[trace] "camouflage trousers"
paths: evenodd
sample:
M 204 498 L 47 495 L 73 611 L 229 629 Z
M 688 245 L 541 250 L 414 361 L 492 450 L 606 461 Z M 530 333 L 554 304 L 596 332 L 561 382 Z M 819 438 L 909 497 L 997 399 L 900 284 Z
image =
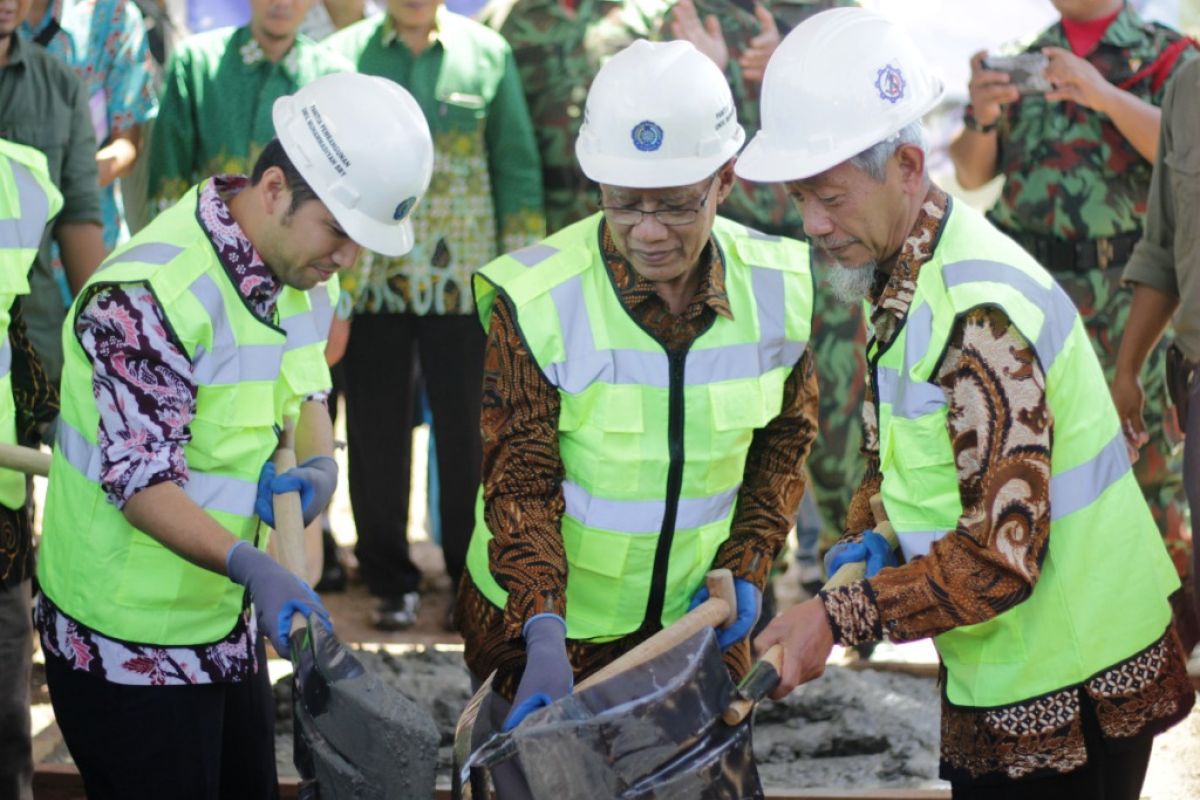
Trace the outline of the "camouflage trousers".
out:
M 1149 441 L 1142 449 L 1134 472 L 1180 577 L 1186 577 L 1190 572 L 1192 540 L 1188 509 L 1182 478 L 1182 436 L 1169 400 L 1165 376 L 1166 344 L 1163 340 L 1151 353 L 1141 375 L 1146 396 L 1144 414 Z M 1122 266 L 1083 274 L 1053 273 L 1078 308 L 1109 385 L 1114 375 L 1118 350 L 1126 325 L 1131 303 L 1131 290 L 1120 285 Z
M 862 407 L 867 377 L 865 354 L 866 332 L 861 304 L 849 304 L 839 300 L 821 285 L 821 277 L 818 273 L 814 304 L 814 315 L 810 346 L 813 350 L 819 382 L 819 432 L 807 462 L 809 477 L 808 490 L 814 495 L 821 519 L 818 549 L 821 554 L 834 544 L 841 535 L 851 499 L 861 480 L 864 466 L 861 450 L 863 442 Z

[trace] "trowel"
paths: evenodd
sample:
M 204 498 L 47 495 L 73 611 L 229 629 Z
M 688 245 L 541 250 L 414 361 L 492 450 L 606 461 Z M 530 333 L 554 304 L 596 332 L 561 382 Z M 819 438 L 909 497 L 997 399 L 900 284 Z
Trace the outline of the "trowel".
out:
M 430 715 L 363 667 L 361 663 L 315 616 L 307 620 L 299 614 L 293 616 L 289 640 L 293 677 L 294 761 L 301 775 L 300 800 L 376 800 L 432 797 L 434 790 L 439 733 Z M 280 562 L 304 582 L 307 574 L 302 513 L 298 492 L 287 492 L 273 496 L 276 544 Z M 291 421 L 287 419 L 273 460 L 278 475 L 295 466 Z

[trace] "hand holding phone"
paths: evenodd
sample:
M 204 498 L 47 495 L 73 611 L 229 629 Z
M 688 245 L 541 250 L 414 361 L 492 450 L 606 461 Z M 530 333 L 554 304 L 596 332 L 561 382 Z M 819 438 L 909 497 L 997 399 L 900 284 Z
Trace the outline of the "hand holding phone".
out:
M 992 126 L 999 118 L 1004 104 L 1013 103 L 1020 99 L 1019 89 L 1013 85 L 1009 74 L 1001 71 L 991 70 L 983 65 L 988 56 L 987 51 L 979 51 L 971 58 L 971 76 L 969 86 L 970 102 L 974 119 L 982 126 Z
M 1009 83 L 1016 88 L 1021 95 L 1032 94 L 1042 94 L 1052 90 L 1053 86 L 1044 74 L 1049 64 L 1049 58 L 1042 52 L 1027 52 L 1010 56 L 989 56 L 983 59 L 982 66 L 989 71 L 1006 73 L 1009 77 Z

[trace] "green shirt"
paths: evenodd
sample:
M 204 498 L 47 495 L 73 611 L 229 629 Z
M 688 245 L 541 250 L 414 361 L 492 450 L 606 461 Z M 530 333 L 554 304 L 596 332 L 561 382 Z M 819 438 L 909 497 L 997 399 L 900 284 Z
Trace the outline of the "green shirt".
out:
M 357 268 L 342 276 L 342 288 L 352 295 L 358 313 L 466 314 L 474 312 L 470 284 L 474 272 L 500 254 L 539 241 L 545 231 L 540 166 L 532 126 L 511 48 L 498 34 L 464 17 L 439 7 L 435 25 L 436 39 L 416 57 L 397 35 L 388 14 L 364 20 L 327 39 L 325 44 L 353 61 L 360 72 L 392 79 L 410 91 L 424 112 L 434 140 L 435 160 L 431 185 L 411 216 L 416 244 L 410 254 L 394 259 L 366 252 Z
M 1041 95 L 1027 95 L 1007 108 L 999 123 L 998 171 L 1006 177 L 1001 196 L 988 215 L 1002 226 L 1019 232 L 1070 240 L 1102 238 L 1141 231 L 1152 168 L 1106 115 L 1072 102 L 1049 102 Z M 1110 83 L 1120 86 L 1150 65 L 1182 34 L 1158 24 L 1143 22 L 1127 4 L 1086 57 Z M 1148 73 L 1124 88 L 1138 98 L 1160 106 L 1168 84 Z M 1027 50 L 1032 52 L 1048 46 L 1070 49 L 1061 21 L 1042 33 Z M 1190 47 L 1176 63 L 1176 69 L 1195 54 Z
M 493 0 L 479 14 L 480 20 L 503 35 L 512 46 L 533 121 L 543 168 L 547 226 L 552 233 L 597 211 L 599 194 L 577 165 L 573 147 L 581 125 L 586 96 L 595 74 L 610 57 L 639 38 L 655 38 L 669 0 L 578 0 L 574 13 L 563 8 L 558 0 Z
M 1180 309 L 1174 321 L 1175 341 L 1189 360 L 1200 361 L 1200 228 L 1194 222 L 1200 218 L 1200 101 L 1200 60 L 1194 60 L 1181 69 L 1168 90 L 1162 106 L 1162 123 L 1155 166 L 1151 183 L 1145 231 L 1122 274 L 1125 281 L 1145 284 L 1180 300 Z
M 9 63 L 0 69 L 0 137 L 38 149 L 46 155 L 52 180 L 63 195 L 63 208 L 55 222 L 101 222 L 95 139 L 84 86 L 70 67 L 38 46 L 13 35 L 10 40 Z M 31 294 L 23 299 L 22 306 L 29 336 L 52 379 L 57 383 L 62 364 L 61 325 L 67 311 L 50 263 L 51 229 L 47 226 L 30 275 Z
M 354 70 L 348 62 L 300 34 L 282 60 L 270 63 L 247 27 L 221 29 L 190 37 L 175 50 L 166 71 L 159 112 L 150 143 L 149 196 L 154 214 L 172 206 L 187 189 L 213 174 L 249 174 L 260 151 L 275 137 L 271 115 L 274 101 L 325 74 Z

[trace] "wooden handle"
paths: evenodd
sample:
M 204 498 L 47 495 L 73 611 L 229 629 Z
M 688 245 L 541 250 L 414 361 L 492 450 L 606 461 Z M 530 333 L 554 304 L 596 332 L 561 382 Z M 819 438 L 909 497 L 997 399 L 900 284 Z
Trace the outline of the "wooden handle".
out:
M 51 455 L 32 448 L 12 444 L 0 443 L 0 467 L 10 469 L 30 475 L 48 476 L 51 462 Z
M 733 589 L 733 580 L 731 572 L 725 568 L 709 571 L 706 581 L 710 595 L 708 599 L 676 621 L 586 678 L 574 687 L 576 692 L 590 687 L 641 664 L 675 647 L 706 627 L 720 627 L 736 617 L 736 599 Z
M 729 703 L 722 715 L 723 721 L 731 726 L 740 724 L 750 713 L 760 697 L 741 695 Z M 783 657 L 783 647 L 781 643 L 776 643 L 769 648 L 747 674 L 752 674 L 761 669 L 761 665 L 768 665 L 773 669 L 775 676 L 773 683 L 777 685 Z M 743 685 L 738 685 L 740 691 Z
M 881 495 L 877 493 L 870 497 L 869 501 L 875 521 L 874 530 L 888 542 L 889 546 L 895 549 L 899 547 L 899 542 L 894 530 L 888 519 Z M 834 588 L 850 584 L 865 578 L 866 564 L 860 561 L 843 565 L 824 585 L 825 589 Z
M 295 491 L 274 495 L 272 500 L 275 519 L 276 550 L 281 564 L 303 581 L 308 582 L 303 519 L 299 493 Z M 280 475 L 297 465 L 293 448 L 294 432 L 294 422 L 290 417 L 284 419 L 284 430 L 280 437 L 280 443 L 273 457 L 276 473 Z

